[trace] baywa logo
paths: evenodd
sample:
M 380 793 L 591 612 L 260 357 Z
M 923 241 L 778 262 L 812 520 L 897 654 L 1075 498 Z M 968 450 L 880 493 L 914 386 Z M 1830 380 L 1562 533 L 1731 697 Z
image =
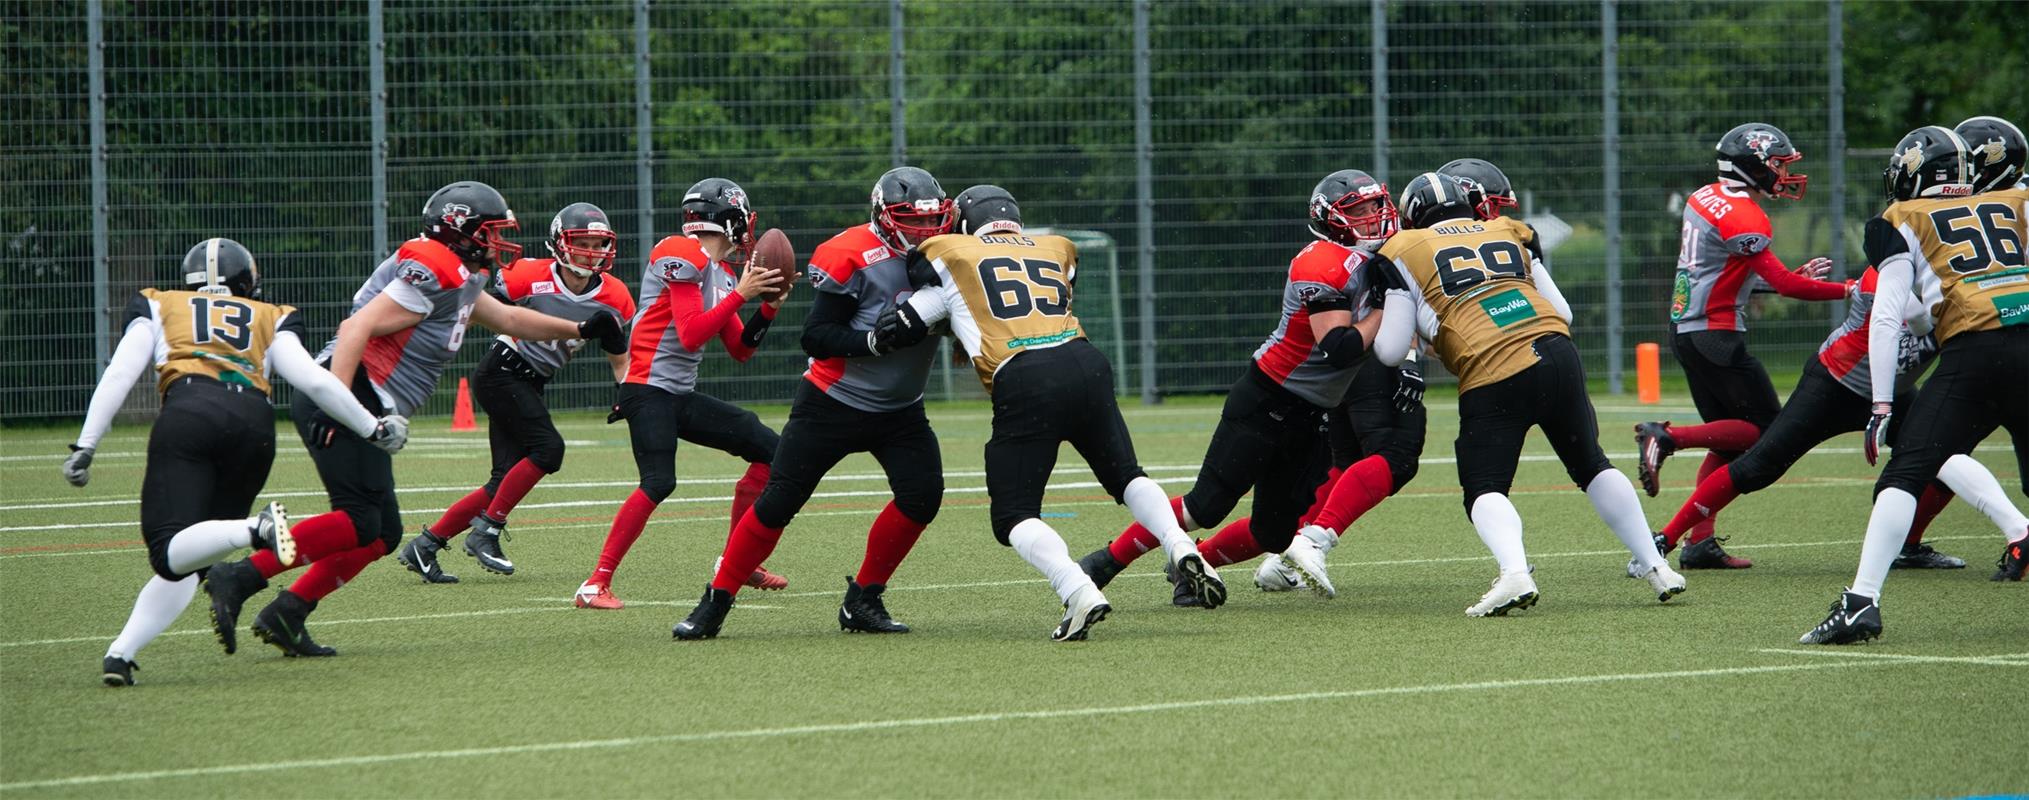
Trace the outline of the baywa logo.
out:
M 1511 289 L 1480 301 L 1481 307 L 1499 329 L 1536 317 L 1536 310 L 1526 296 L 1518 289 Z
M 2029 292 L 2018 292 L 1994 298 L 2000 325 L 2006 327 L 2029 326 Z

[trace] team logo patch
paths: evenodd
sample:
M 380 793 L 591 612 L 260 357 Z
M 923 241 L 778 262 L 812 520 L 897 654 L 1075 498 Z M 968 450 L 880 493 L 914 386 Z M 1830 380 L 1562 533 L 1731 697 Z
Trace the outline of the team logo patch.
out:
M 1768 237 L 1758 234 L 1744 234 L 1734 238 L 1744 254 L 1754 254 L 1766 249 L 1772 241 Z
M 1299 287 L 1297 291 L 1299 302 L 1308 303 L 1314 300 L 1323 293 L 1322 287 L 1311 285 L 1305 285 Z
M 879 262 L 891 258 L 891 251 L 887 248 L 883 246 L 873 248 L 866 250 L 861 254 L 863 262 L 870 264 Z
M 1897 155 L 1896 162 L 1901 167 L 1905 174 L 1913 176 L 1918 172 L 1925 161 L 1920 147 L 1912 146 Z
M 2004 159 L 2006 154 L 2005 142 L 1999 139 L 1992 139 L 1975 148 L 1973 152 L 1979 155 L 1980 161 L 1983 166 L 2001 163 Z
M 1758 156 L 1766 158 L 1770 149 L 1778 143 L 1778 137 L 1771 131 L 1757 129 L 1749 131 L 1743 134 L 1743 143 Z
M 555 294 L 559 291 L 555 283 L 551 281 L 538 281 L 531 284 L 531 293 L 536 294 Z
M 1537 313 L 1530 301 L 1522 293 L 1520 289 L 1512 289 L 1478 301 L 1481 307 L 1499 329 L 1536 317 Z
M 447 224 L 455 228 L 463 229 L 473 214 L 469 206 L 455 203 L 446 205 L 441 218 Z
M 431 282 L 434 277 L 430 270 L 420 264 L 410 262 L 402 265 L 397 274 L 399 279 L 412 285 L 421 286 Z

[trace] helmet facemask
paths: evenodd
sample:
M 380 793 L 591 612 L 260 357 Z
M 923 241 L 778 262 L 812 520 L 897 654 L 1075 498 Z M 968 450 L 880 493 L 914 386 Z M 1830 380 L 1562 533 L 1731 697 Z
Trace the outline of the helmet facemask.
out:
M 731 207 L 711 215 L 686 210 L 682 230 L 685 235 L 714 234 L 726 237 L 732 246 L 727 253 L 719 259 L 721 263 L 737 267 L 745 264 L 750 258 L 752 245 L 756 238 L 754 231 L 758 229 L 758 214 L 742 207 Z
M 556 262 L 583 278 L 610 271 L 617 254 L 617 236 L 610 230 L 580 228 L 555 231 L 548 243 L 548 248 Z
M 1385 184 L 1369 184 L 1328 202 L 1320 195 L 1313 196 L 1313 217 L 1328 232 L 1333 240 L 1367 250 L 1376 250 L 1399 230 L 1399 215 Z
M 881 205 L 875 217 L 876 226 L 892 239 L 891 243 L 905 250 L 913 247 L 932 237 L 950 233 L 956 224 L 956 214 L 953 201 L 947 198 L 935 198 Z

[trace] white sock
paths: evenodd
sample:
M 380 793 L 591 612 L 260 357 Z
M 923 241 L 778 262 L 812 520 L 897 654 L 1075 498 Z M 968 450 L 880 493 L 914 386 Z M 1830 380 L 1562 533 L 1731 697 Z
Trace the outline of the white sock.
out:
M 1869 520 L 1858 569 L 1850 591 L 1878 600 L 1883 583 L 1902 547 L 1912 525 L 1917 501 L 1915 497 L 1902 489 L 1888 488 L 1878 494 Z
M 250 520 L 245 519 L 213 520 L 195 523 L 174 534 L 167 547 L 167 556 L 170 568 L 178 572 L 191 572 L 218 563 L 237 550 L 251 545 L 252 533 Z
M 1137 523 L 1156 534 L 1171 561 L 1185 554 L 1198 552 L 1196 546 L 1178 522 L 1171 506 L 1170 499 L 1156 482 L 1144 476 L 1132 480 L 1122 493 L 1122 502 L 1127 506 Z
M 1053 590 L 1066 604 L 1076 591 L 1088 586 L 1094 586 L 1093 582 L 1070 556 L 1068 547 L 1059 534 L 1040 519 L 1031 518 L 1016 524 L 1009 534 L 1009 542 L 1020 557 L 1040 571 L 1049 581 Z
M 2029 536 L 2029 519 L 2011 503 L 1997 479 L 1984 465 L 1966 455 L 1955 455 L 1946 461 L 1938 473 L 1938 479 L 1944 483 L 1959 497 L 1986 515 L 1998 527 L 2010 543 Z
M 189 604 L 198 588 L 199 582 L 195 575 L 187 575 L 180 581 L 170 581 L 158 575 L 152 577 L 141 589 L 129 618 L 120 634 L 111 645 L 106 655 L 132 661 L 139 651 L 168 628 Z
M 1528 566 L 1522 538 L 1522 521 L 1509 499 L 1503 494 L 1487 493 L 1475 499 L 1470 515 L 1471 520 L 1482 540 L 1494 556 L 1502 573 L 1527 572 Z
M 1613 469 L 1607 469 L 1596 475 L 1584 490 L 1599 516 L 1645 568 L 1652 568 L 1664 562 L 1654 545 L 1653 533 L 1648 526 L 1633 485 L 1625 475 Z

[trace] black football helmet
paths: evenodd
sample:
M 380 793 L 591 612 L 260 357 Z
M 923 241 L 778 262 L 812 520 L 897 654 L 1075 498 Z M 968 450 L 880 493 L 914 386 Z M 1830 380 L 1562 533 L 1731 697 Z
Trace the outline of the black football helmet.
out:
M 1399 215 L 1387 187 L 1362 170 L 1346 169 L 1328 174 L 1315 186 L 1309 200 L 1309 228 L 1315 237 L 1345 246 L 1372 250 L 1377 249 L 1399 230 Z M 1357 215 L 1351 212 L 1367 201 L 1379 201 L 1372 211 Z
M 2021 130 L 2011 122 L 1997 117 L 1981 116 L 1967 119 L 1953 129 L 1968 146 L 1971 157 L 1973 191 L 1980 192 L 2011 187 L 2024 176 L 2025 162 L 2025 139 Z
M 581 276 L 588 276 L 609 271 L 612 267 L 617 253 L 617 237 L 605 212 L 594 204 L 579 202 L 568 205 L 557 213 L 551 222 L 547 248 L 558 264 Z M 598 240 L 598 245 L 591 247 L 578 246 L 577 242 L 588 238 Z M 590 260 L 590 265 L 583 264 L 583 260 Z
M 439 188 L 428 200 L 423 211 L 423 235 L 448 247 L 470 266 L 487 267 L 489 258 L 493 265 L 504 267 L 520 257 L 522 248 L 505 237 L 506 232 L 518 229 L 518 222 L 502 195 L 489 185 L 475 181 L 461 181 Z
M 1491 219 L 1501 216 L 1501 208 L 1512 208 L 1518 206 L 1511 183 L 1498 167 L 1487 161 L 1475 158 L 1462 158 L 1451 161 L 1439 168 L 1436 172 L 1454 177 L 1464 184 L 1480 219 Z
M 1419 175 L 1406 184 L 1397 203 L 1404 225 L 1409 228 L 1420 229 L 1451 219 L 1476 217 L 1476 211 L 1469 191 L 1459 179 L 1441 173 L 1427 172 Z
M 1735 127 L 1724 135 L 1716 146 L 1719 179 L 1723 182 L 1746 188 L 1751 188 L 1767 195 L 1790 199 L 1801 199 L 1807 186 L 1808 175 L 1789 173 L 1789 166 L 1802 158 L 1802 154 L 1792 143 L 1788 136 L 1775 126 L 1764 123 L 1749 123 Z
M 951 232 L 956 221 L 952 202 L 933 176 L 920 168 L 905 166 L 889 170 L 878 179 L 870 194 L 871 218 L 877 232 L 886 243 L 899 250 L 907 250 L 931 237 Z
M 1972 193 L 1972 178 L 1975 172 L 1969 151 L 1964 140 L 1951 130 L 1938 126 L 1925 126 L 1906 134 L 1894 147 L 1884 174 L 1884 187 L 1890 202 L 1928 197 L 1966 196 Z
M 965 189 L 954 199 L 954 208 L 958 221 L 958 230 L 962 233 L 976 235 L 1006 231 L 1021 232 L 1022 224 L 1019 207 L 1012 195 L 1001 187 L 982 184 Z
M 725 178 L 706 178 L 687 189 L 681 204 L 683 234 L 713 233 L 726 236 L 734 247 L 724 260 L 728 264 L 744 264 L 758 232 L 758 215 L 752 208 L 748 194 L 737 184 Z
M 188 251 L 182 261 L 183 283 L 189 290 L 220 295 L 229 295 L 252 299 L 260 299 L 258 268 L 250 251 L 235 241 L 224 238 L 210 238 L 199 243 Z

